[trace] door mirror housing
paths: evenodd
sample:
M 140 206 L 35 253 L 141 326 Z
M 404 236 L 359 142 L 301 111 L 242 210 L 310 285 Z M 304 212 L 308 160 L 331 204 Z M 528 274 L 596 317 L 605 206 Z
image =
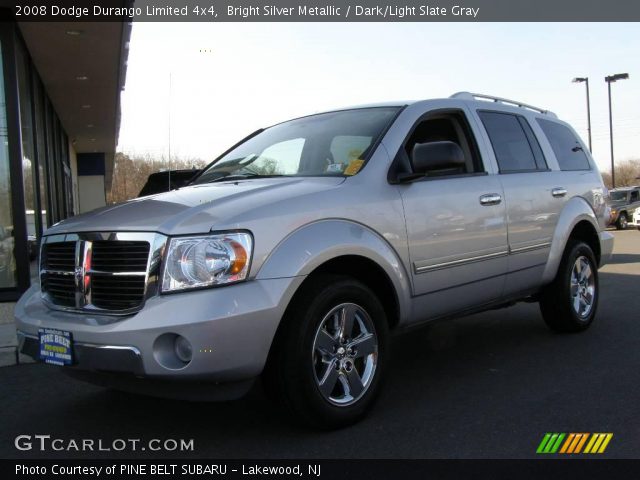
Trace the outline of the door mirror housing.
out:
M 450 141 L 435 141 L 437 142 L 419 143 L 415 144 L 412 150 L 411 161 L 413 172 L 416 174 L 426 174 L 430 172 L 438 170 L 457 169 L 464 169 L 465 165 L 464 153 L 458 144 Z

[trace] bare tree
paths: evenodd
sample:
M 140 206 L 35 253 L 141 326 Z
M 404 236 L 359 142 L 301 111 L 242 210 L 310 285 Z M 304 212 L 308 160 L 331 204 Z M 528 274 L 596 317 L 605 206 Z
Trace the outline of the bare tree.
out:
M 618 163 L 615 167 L 616 187 L 621 187 L 639 185 L 640 183 L 640 159 L 631 159 Z M 611 173 L 607 171 L 608 172 L 602 172 L 602 178 L 607 188 L 612 188 Z
M 107 203 L 116 203 L 125 201 L 136 197 L 146 182 L 148 177 L 153 173 L 171 169 L 202 169 L 207 163 L 206 161 L 198 158 L 177 158 L 173 157 L 170 162 L 166 157 L 162 156 L 158 158 L 150 155 L 142 155 L 130 156 L 119 151 L 115 156 L 115 161 L 111 191 L 107 193 Z

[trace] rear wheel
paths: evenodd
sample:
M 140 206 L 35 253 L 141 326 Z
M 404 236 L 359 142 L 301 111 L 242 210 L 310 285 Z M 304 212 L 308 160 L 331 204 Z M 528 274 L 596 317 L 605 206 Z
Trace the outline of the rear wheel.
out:
M 292 413 L 297 421 L 317 428 L 332 429 L 347 426 L 361 419 L 372 406 L 379 391 L 384 368 L 387 362 L 387 322 L 384 310 L 379 300 L 364 284 L 347 276 L 327 275 L 313 279 L 295 299 L 288 310 L 273 348 L 265 373 L 265 385 L 282 405 L 287 413 Z
M 587 329 L 592 323 L 596 313 L 599 297 L 599 289 L 597 265 L 592 249 L 586 243 L 579 241 L 570 241 L 566 248 L 556 276 L 553 282 L 544 288 L 540 300 L 540 306 L 543 317 L 546 323 L 552 330 L 560 332 L 578 332 Z
M 625 212 L 621 212 L 619 216 L 617 221 L 616 222 L 616 228 L 619 230 L 623 230 L 627 228 L 628 224 L 628 220 L 627 216 Z

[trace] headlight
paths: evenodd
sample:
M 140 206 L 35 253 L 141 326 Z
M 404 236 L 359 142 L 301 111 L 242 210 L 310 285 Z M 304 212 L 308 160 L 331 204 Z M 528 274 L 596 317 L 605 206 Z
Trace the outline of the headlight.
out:
M 165 261 L 162 285 L 162 292 L 167 292 L 226 284 L 244 280 L 248 273 L 252 250 L 252 238 L 250 234 L 233 232 L 200 236 L 171 238 L 165 257 Z

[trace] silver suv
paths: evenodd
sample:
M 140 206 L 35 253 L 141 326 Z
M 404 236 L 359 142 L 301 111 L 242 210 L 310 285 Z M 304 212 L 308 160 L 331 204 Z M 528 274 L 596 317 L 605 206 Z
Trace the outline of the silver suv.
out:
M 321 428 L 339 427 L 359 420 L 372 405 L 389 362 L 389 333 L 438 319 L 463 315 L 526 300 L 539 300 L 545 322 L 555 331 L 575 332 L 587 329 L 596 315 L 599 297 L 598 268 L 610 257 L 614 237 L 604 230 L 609 216 L 602 179 L 587 149 L 572 128 L 548 111 L 500 98 L 459 92 L 450 98 L 349 108 L 302 117 L 254 132 L 220 156 L 186 187 L 166 193 L 140 198 L 63 221 L 45 232 L 40 257 L 40 282 L 23 295 L 15 311 L 21 351 L 83 379 L 129 391 L 181 398 L 226 399 L 243 395 L 261 374 L 268 389 L 297 418 Z

